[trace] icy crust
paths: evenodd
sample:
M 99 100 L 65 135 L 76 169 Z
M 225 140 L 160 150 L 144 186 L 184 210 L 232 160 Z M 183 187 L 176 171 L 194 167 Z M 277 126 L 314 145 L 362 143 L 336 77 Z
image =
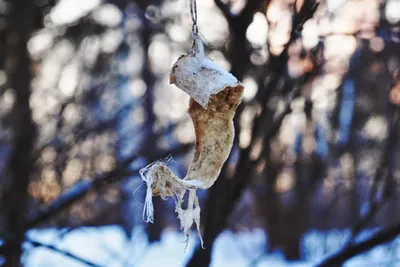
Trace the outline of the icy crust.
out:
M 202 41 L 197 37 L 194 41 L 194 53 L 187 55 L 181 56 L 173 66 L 170 76 L 170 83 L 175 85 L 185 92 L 204 108 L 207 108 L 209 99 L 213 95 L 217 94 L 227 87 L 236 87 L 239 83 L 238 79 L 224 69 L 213 61 L 204 55 L 204 49 Z

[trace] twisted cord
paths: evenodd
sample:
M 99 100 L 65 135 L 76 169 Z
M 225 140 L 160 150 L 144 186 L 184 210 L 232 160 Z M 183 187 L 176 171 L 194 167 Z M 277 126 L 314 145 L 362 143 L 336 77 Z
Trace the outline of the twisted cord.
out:
M 192 35 L 194 39 L 198 34 L 197 15 L 197 5 L 196 0 L 190 0 L 190 11 L 192 22 Z

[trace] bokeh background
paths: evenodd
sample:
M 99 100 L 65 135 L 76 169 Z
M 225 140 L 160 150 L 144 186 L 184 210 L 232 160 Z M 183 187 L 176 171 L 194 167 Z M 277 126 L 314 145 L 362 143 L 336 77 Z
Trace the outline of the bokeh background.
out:
M 206 248 L 201 250 L 195 232 L 184 252 L 184 235 L 180 232 L 173 201 L 155 198 L 155 224 L 145 224 L 142 219 L 145 188 L 137 172 L 152 161 L 172 156 L 171 168 L 182 178 L 191 160 L 195 139 L 191 122 L 187 113 L 188 95 L 168 83 L 168 76 L 172 65 L 180 55 L 188 53 L 191 47 L 191 22 L 188 0 L 0 0 L 0 266 L 331 266 L 400 266 L 400 215 L 398 211 L 400 176 L 399 123 L 400 86 L 400 0 L 198 0 L 198 23 L 201 36 L 207 46 L 207 55 L 235 75 L 245 85 L 244 98 L 235 116 L 236 137 L 230 157 L 213 187 L 200 193 L 202 216 L 201 229 Z

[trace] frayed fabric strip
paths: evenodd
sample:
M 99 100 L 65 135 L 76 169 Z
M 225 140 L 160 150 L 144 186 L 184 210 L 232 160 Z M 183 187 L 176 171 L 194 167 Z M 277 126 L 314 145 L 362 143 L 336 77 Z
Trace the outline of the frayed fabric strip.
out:
M 141 179 L 147 184 L 145 203 L 143 211 L 143 217 L 144 221 L 153 223 L 154 219 L 154 210 L 152 200 L 153 195 L 159 195 L 164 199 L 170 196 L 175 198 L 176 207 L 175 211 L 178 213 L 178 217 L 180 221 L 181 227 L 186 235 L 188 240 L 190 229 L 193 223 L 196 224 L 201 242 L 201 246 L 203 247 L 203 243 L 200 231 L 200 208 L 198 199 L 196 192 L 197 185 L 201 185 L 203 183 L 190 183 L 190 181 L 179 180 L 168 168 L 165 163 L 160 161 L 153 163 L 140 170 Z M 189 190 L 187 209 L 182 209 L 185 193 Z

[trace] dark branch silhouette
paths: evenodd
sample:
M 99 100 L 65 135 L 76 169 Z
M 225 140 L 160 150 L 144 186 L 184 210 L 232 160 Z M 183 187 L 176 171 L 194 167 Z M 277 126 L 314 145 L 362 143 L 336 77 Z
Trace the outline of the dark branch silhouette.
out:
M 345 262 L 350 259 L 367 251 L 377 246 L 391 241 L 397 237 L 400 233 L 400 223 L 391 227 L 386 228 L 386 229 L 379 232 L 368 239 L 355 245 L 350 246 L 343 251 L 333 255 L 329 257 L 321 263 L 316 266 L 318 267 L 330 267 L 341 266 Z

